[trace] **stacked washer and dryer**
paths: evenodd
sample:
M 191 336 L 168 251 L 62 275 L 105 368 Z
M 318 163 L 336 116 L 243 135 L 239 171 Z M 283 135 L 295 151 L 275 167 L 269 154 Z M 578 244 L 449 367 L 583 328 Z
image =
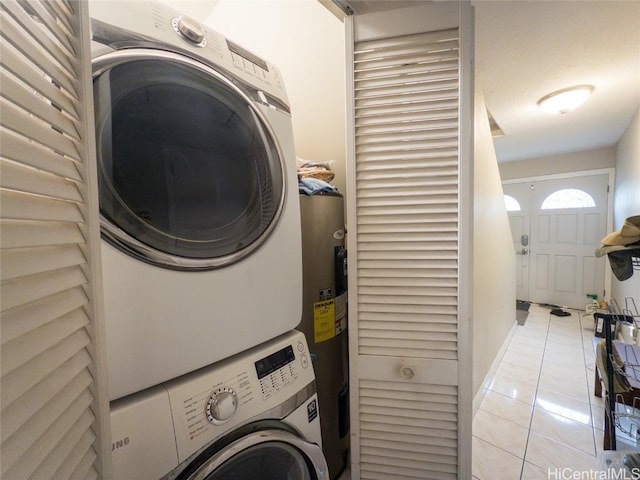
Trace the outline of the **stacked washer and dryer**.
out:
M 287 98 L 277 67 L 159 2 L 112 2 L 95 0 L 90 3 L 99 193 L 101 220 L 108 384 L 111 403 L 114 475 L 118 480 L 213 479 L 262 479 L 319 480 L 328 478 L 326 462 L 322 454 L 315 379 L 304 335 L 294 330 L 301 318 L 302 282 L 300 217 L 292 127 Z

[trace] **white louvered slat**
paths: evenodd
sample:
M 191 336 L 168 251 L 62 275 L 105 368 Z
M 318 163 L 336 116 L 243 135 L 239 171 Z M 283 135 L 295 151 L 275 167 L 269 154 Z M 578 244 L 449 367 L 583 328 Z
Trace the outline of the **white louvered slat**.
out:
M 66 338 L 60 343 L 47 350 L 42 352 L 28 363 L 3 375 L 7 389 L 2 391 L 2 406 L 8 405 L 24 394 L 56 369 L 75 355 L 85 356 L 86 352 L 85 350 L 90 340 L 85 331 L 79 331 Z
M 434 75 L 421 74 L 412 76 L 410 85 L 394 83 L 390 80 L 376 83 L 373 81 L 363 82 L 358 85 L 360 94 L 355 103 L 356 108 L 360 108 L 368 106 L 401 103 L 409 104 L 418 101 L 425 101 L 432 97 L 436 92 L 444 90 L 455 90 L 457 82 L 456 75 L 449 73 L 447 74 L 443 73 L 434 78 Z
M 376 177 L 371 175 L 371 169 L 381 169 L 381 162 L 386 162 L 388 166 L 384 169 L 401 173 L 405 171 L 406 175 L 395 175 L 396 183 L 388 185 L 398 188 L 408 186 L 417 179 L 424 181 L 434 181 L 433 176 L 457 176 L 457 168 L 451 165 L 451 160 L 457 155 L 457 150 L 449 144 L 434 143 L 426 148 L 412 149 L 403 144 L 398 144 L 395 149 L 385 145 L 387 151 L 377 152 L 370 152 L 362 151 L 357 153 L 363 162 L 356 171 L 357 175 L 375 179 Z M 384 181 L 389 179 L 384 176 L 377 176 Z M 453 188 L 452 179 L 449 179 L 448 185 Z M 372 188 L 367 183 L 362 189 Z M 417 161 L 422 165 L 416 166 L 412 165 Z
M 366 102 L 370 97 L 375 98 L 379 98 L 389 95 L 398 95 L 413 94 L 417 91 L 424 91 L 430 85 L 448 83 L 457 78 L 458 66 L 451 61 L 445 65 L 440 65 L 441 68 L 436 71 L 413 71 L 406 74 L 410 82 L 398 84 L 397 80 L 397 76 L 389 75 L 381 75 L 366 77 L 361 74 L 357 84 L 359 93 L 359 98 L 355 101 L 356 105 Z
M 97 455 L 95 451 L 91 449 L 85 451 L 83 456 L 71 475 L 69 476 L 69 480 L 98 480 L 98 474 L 94 467 L 96 461 Z
M 67 2 L 63 0 L 55 0 L 57 1 L 43 3 L 49 12 L 49 15 L 54 18 L 61 23 L 66 31 L 70 32 L 74 30 L 74 28 L 68 18 L 74 14 L 74 10 L 72 6 Z M 72 43 L 69 47 L 73 48 Z
M 57 222 L 44 221 L 40 222 L 26 221 L 16 221 L 8 220 L 2 222 L 1 227 L 3 231 L 1 242 L 2 247 L 7 249 L 25 247 L 35 247 L 51 245 L 62 245 L 76 243 L 82 243 L 84 239 L 82 233 L 76 224 Z
M 29 421 L 36 413 L 47 406 L 49 402 L 55 402 L 57 396 L 69 396 L 69 391 L 75 391 L 76 385 L 82 389 L 87 389 L 91 384 L 92 378 L 86 368 L 86 358 L 78 356 L 67 362 L 64 369 L 58 369 L 55 374 L 49 376 L 30 391 L 31 393 L 28 397 L 24 397 L 3 409 L 3 413 L 6 413 L 6 419 L 3 418 L 2 438 L 3 442 Z
M 59 293 L 40 298 L 21 306 L 3 311 L 0 338 L 3 344 L 12 340 L 53 320 L 87 304 L 88 299 L 83 289 L 79 286 L 75 288 L 66 289 Z
M 407 113 L 417 111 L 422 112 L 439 108 L 445 108 L 451 106 L 457 97 L 456 85 L 450 82 L 448 88 L 440 88 L 436 85 L 427 85 L 427 91 L 420 92 L 408 87 L 406 93 L 402 92 L 397 95 L 386 95 L 376 90 L 376 96 L 370 93 L 368 96 L 363 96 L 360 100 L 356 102 L 356 119 L 365 116 L 376 116 L 387 115 L 395 113 Z
M 392 43 L 385 47 L 381 42 L 378 42 L 367 51 L 362 49 L 363 45 L 359 45 L 354 65 L 358 66 L 362 63 L 383 58 L 393 58 L 400 59 L 418 53 L 427 53 L 431 54 L 444 52 L 448 52 L 457 50 L 458 44 L 455 32 L 451 31 L 452 36 L 443 35 L 441 39 L 434 36 L 423 35 L 416 35 L 411 38 L 407 36 L 402 44 Z M 389 64 L 383 64 L 384 67 Z
M 403 97 L 397 99 L 391 98 L 384 102 L 361 102 L 361 106 L 356 105 L 356 118 L 357 120 L 367 117 L 371 118 L 395 115 L 400 118 L 415 113 L 421 113 L 438 110 L 445 108 L 451 108 L 457 97 L 457 91 L 453 88 L 450 89 L 433 92 L 428 95 L 423 95 L 419 98 L 412 101 Z
M 0 6 L 0 80 L 3 86 L 0 93 L 0 200 L 2 205 L 0 223 L 0 289 L 2 314 L 0 318 L 0 406 L 2 418 L 0 453 L 0 476 L 9 480 L 34 480 L 110 478 L 106 378 L 100 369 L 104 358 L 101 333 L 99 295 L 99 234 L 88 20 L 88 8 L 85 2 L 64 0 L 30 1 L 3 0 Z
M 2 174 L 1 184 L 3 188 L 46 196 L 52 198 L 80 202 L 82 197 L 75 182 L 58 176 L 29 167 L 20 165 L 13 162 L 1 161 L 0 167 Z
M 370 189 L 363 189 L 361 192 L 359 202 L 366 202 L 372 199 L 383 199 L 387 197 L 392 197 L 392 200 L 401 199 L 401 200 L 410 199 L 415 196 L 419 196 L 423 194 L 423 189 L 409 185 L 405 185 L 401 188 L 397 186 L 393 187 L 379 187 L 374 190 Z M 456 190 L 449 185 L 431 185 L 430 190 L 434 195 L 443 194 L 456 194 Z M 433 228 L 432 221 L 431 224 L 413 226 L 414 230 L 419 229 L 419 231 L 428 231 L 429 228 Z M 410 225 L 405 226 L 410 229 Z M 452 224 L 454 228 L 456 224 Z M 438 229 L 443 228 L 439 226 Z
M 68 440 L 64 437 L 68 434 L 73 435 L 79 430 L 85 431 L 89 429 L 93 416 L 87 408 L 78 401 L 73 404 L 60 416 L 56 420 L 55 424 L 28 449 L 29 455 L 23 455 L 10 465 L 3 461 L 3 470 L 8 478 L 34 478 L 38 475 L 43 475 L 37 471 L 42 462 L 46 461 L 48 453 L 60 457 L 58 453 Z M 50 479 L 55 469 L 47 472 Z
M 78 442 L 78 443 L 73 446 L 63 465 L 61 465 L 56 474 L 59 478 L 63 478 L 67 479 L 71 478 L 74 472 L 84 461 L 87 452 L 92 452 L 94 458 L 96 453 L 92 451 L 91 446 L 95 440 L 95 435 L 90 430 L 86 430 Z M 49 478 L 44 475 L 43 479 Z
M 1 101 L 0 106 L 3 111 L 3 125 L 7 128 L 25 137 L 37 142 L 60 153 L 76 160 L 78 159 L 78 152 L 75 144 L 71 139 L 60 134 L 34 116 L 24 112 L 6 101 Z
M 4 219 L 25 220 L 41 220 L 70 223 L 77 223 L 82 221 L 82 216 L 77 204 L 21 192 L 2 190 L 0 193 L 0 202 L 2 206 L 2 214 Z
M 52 173 L 61 177 L 77 181 L 81 181 L 77 163 L 68 158 L 63 156 L 56 152 L 47 148 L 41 148 L 29 140 L 3 131 L 0 134 L 0 142 L 2 146 L 4 157 L 15 162 L 46 172 Z
M 32 112 L 40 118 L 44 122 L 57 125 L 64 133 L 73 137 L 78 140 L 77 135 L 73 123 L 70 119 L 63 115 L 61 111 L 42 99 L 34 95 L 32 91 L 26 88 L 12 77 L 3 72 L 0 76 L 0 81 L 3 87 L 1 92 L 3 97 L 27 111 Z
M 45 480 L 50 478 L 50 472 L 56 472 L 56 476 L 60 470 L 72 469 L 75 465 L 67 463 L 72 452 L 79 446 L 85 445 L 85 449 L 93 443 L 95 437 L 90 428 L 93 416 L 88 408 L 91 400 L 90 395 L 86 398 L 79 398 L 70 408 L 77 410 L 84 409 L 84 415 L 75 421 L 70 429 L 63 437 L 59 439 L 54 448 L 50 448 L 50 451 L 48 455 L 33 473 L 31 477 L 34 480 Z
M 88 319 L 82 310 L 75 310 L 75 311 L 28 333 L 10 342 L 3 344 L 1 357 L 3 374 L 10 372 L 23 365 L 42 352 L 52 347 L 73 333 L 85 327 L 88 323 Z
M 350 206 L 349 259 L 350 279 L 349 290 L 350 338 L 355 439 L 352 443 L 356 478 L 369 480 L 456 479 L 465 470 L 460 468 L 459 347 L 461 145 L 460 41 L 458 27 L 403 35 L 399 10 L 395 36 L 383 36 L 386 25 L 384 14 L 357 16 L 353 18 L 352 119 Z M 460 5 L 426 5 L 404 10 L 409 30 L 420 32 L 420 21 L 412 22 L 409 17 L 426 18 L 443 14 L 447 28 L 456 24 Z
M 0 48 L 0 65 L 15 76 L 19 78 L 28 86 L 32 88 L 43 97 L 48 99 L 63 110 L 72 118 L 79 120 L 77 109 L 77 105 L 72 98 L 68 96 L 65 92 L 56 86 L 41 72 L 25 65 L 20 54 L 12 47 L 3 42 Z
M 66 90 L 76 95 L 75 87 L 73 82 L 69 77 L 70 72 L 63 70 L 56 61 L 50 58 L 45 52 L 41 50 L 36 42 L 31 41 L 27 33 L 23 32 L 10 18 L 5 12 L 0 12 L 0 18 L 3 23 L 3 38 L 6 38 L 18 51 L 32 62 L 42 68 L 43 73 L 52 79 L 59 85 Z
M 78 11 L 77 4 L 75 8 L 71 4 L 67 2 L 66 9 L 63 15 L 56 16 L 56 10 L 49 7 L 50 2 L 32 2 L 34 3 L 31 7 L 39 21 L 47 26 L 47 31 L 57 39 L 61 48 L 66 48 L 70 57 L 75 58 L 76 49 L 69 36 L 72 35 L 73 27 L 70 20 L 74 12 Z M 57 13 L 63 13 L 60 9 Z
M 415 129 L 410 131 L 388 132 L 385 134 L 364 134 L 357 138 L 356 146 L 373 145 L 384 145 L 401 141 L 405 142 L 417 140 L 421 141 L 444 138 L 449 138 L 456 133 L 456 128 L 442 127 L 441 128 L 423 129 Z
M 86 285 L 86 278 L 82 270 L 78 267 L 75 267 L 24 278 L 8 280 L 2 283 L 2 289 L 3 299 L 2 308 L 7 310 L 16 307 L 56 294 L 82 286 Z
M 373 52 L 380 52 L 397 51 L 408 46 L 436 44 L 452 40 L 457 40 L 458 36 L 458 29 L 444 29 L 435 31 L 414 33 L 398 37 L 381 38 L 373 40 L 360 40 L 355 44 L 354 51 L 355 55 L 367 55 Z
M 70 408 L 78 405 L 77 399 L 82 396 L 82 404 L 85 408 L 90 404 L 91 396 L 84 387 L 81 391 L 73 392 L 76 395 L 69 398 L 58 396 L 52 401 L 48 403 L 44 410 L 39 411 L 37 415 L 32 416 L 28 422 L 5 442 L 3 446 L 5 461 L 13 462 L 18 461 L 26 449 L 32 446 L 33 443 L 44 436 L 46 433 L 55 423 L 56 418 L 63 414 Z
M 403 321 L 405 322 L 368 321 L 365 319 L 359 327 L 362 331 L 363 337 L 378 338 L 390 338 L 403 337 L 408 331 L 415 339 L 426 340 L 434 339 L 437 340 L 450 340 L 455 339 L 457 332 L 451 330 L 450 326 L 445 323 L 431 323 Z
M 430 151 L 434 149 L 449 149 L 452 153 L 456 152 L 457 144 L 455 140 L 450 137 L 436 139 L 430 139 L 426 138 L 418 140 L 408 138 L 401 141 L 400 148 L 397 140 L 389 139 L 376 145 L 359 145 L 355 151 L 359 154 L 373 154 L 377 153 L 382 154 L 386 152 L 409 151 L 423 150 Z
M 3 266 L 2 279 L 11 279 L 64 268 L 84 264 L 85 260 L 79 245 L 68 245 L 66 246 L 27 248 L 6 250 L 2 252 L 1 259 Z
M 457 445 L 456 441 L 457 421 L 457 389 L 453 386 L 432 386 L 399 382 L 383 382 L 364 380 L 360 384 L 360 407 L 361 441 L 360 445 L 362 469 L 360 478 L 377 478 L 375 474 L 390 475 L 394 478 L 434 478 L 453 479 L 457 478 Z
M 379 122 L 378 123 L 366 122 L 361 117 L 356 138 L 360 143 L 369 136 L 375 139 L 386 136 L 389 137 L 405 134 L 409 135 L 416 134 L 426 134 L 444 129 L 457 130 L 457 117 L 452 114 L 451 118 L 437 118 L 429 120 L 420 118 L 410 121 L 403 122 L 399 124 Z
M 365 115 L 360 115 L 356 117 L 356 124 L 358 127 L 375 125 L 396 126 L 410 127 L 412 123 L 419 123 L 450 120 L 455 120 L 457 113 L 456 108 L 453 101 L 448 100 L 442 100 L 429 105 L 423 108 L 392 114 L 384 115 L 380 114 L 369 117 Z
M 72 65 L 69 59 L 69 51 L 62 49 L 60 43 L 53 40 L 48 37 L 44 29 L 40 28 L 15 1 L 3 2 L 3 7 L 23 29 L 27 30 L 27 33 L 60 64 L 64 66 L 67 70 L 72 70 Z M 72 48 L 66 35 L 59 35 L 58 39 L 63 41 L 66 48 Z M 46 14 L 46 18 L 50 20 L 50 15 Z

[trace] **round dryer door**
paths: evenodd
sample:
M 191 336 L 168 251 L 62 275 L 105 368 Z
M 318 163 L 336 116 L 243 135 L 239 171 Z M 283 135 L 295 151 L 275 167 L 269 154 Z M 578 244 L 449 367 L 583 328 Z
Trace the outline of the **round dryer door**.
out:
M 266 239 L 278 220 L 284 197 L 284 169 L 278 144 L 266 120 L 250 98 L 226 78 L 208 66 L 178 54 L 154 50 L 132 49 L 114 52 L 94 59 L 94 89 L 100 204 L 103 237 L 118 248 L 144 261 L 167 268 L 182 269 L 210 269 L 230 264 L 251 253 Z
M 329 480 L 328 469 L 321 448 L 314 444 L 309 443 L 290 433 L 278 430 L 267 430 L 254 433 L 238 440 L 212 456 L 196 469 L 186 476 L 177 476 L 181 480 L 254 480 L 258 477 L 262 480 Z

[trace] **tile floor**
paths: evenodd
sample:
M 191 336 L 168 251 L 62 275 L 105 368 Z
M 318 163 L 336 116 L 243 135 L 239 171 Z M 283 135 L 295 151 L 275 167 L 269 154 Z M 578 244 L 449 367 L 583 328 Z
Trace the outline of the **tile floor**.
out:
M 593 348 L 593 323 L 576 310 L 568 317 L 551 316 L 549 309 L 532 305 L 524 326 L 518 326 L 477 411 L 473 425 L 473 480 L 548 480 L 552 478 L 562 478 L 556 469 L 588 472 L 597 468 L 597 455 L 602 451 L 603 435 L 603 400 L 593 396 L 595 359 Z M 349 480 L 350 474 L 346 470 L 339 480 Z
M 518 326 L 493 378 L 489 383 L 473 422 L 473 477 L 478 480 L 518 480 L 549 479 L 549 471 L 567 468 L 579 471 L 588 471 L 597 468 L 597 454 L 602 451 L 603 431 L 603 401 L 593 395 L 595 359 L 593 348 L 593 322 L 575 310 L 571 316 L 561 317 L 550 315 L 550 309 L 532 305 L 524 326 Z

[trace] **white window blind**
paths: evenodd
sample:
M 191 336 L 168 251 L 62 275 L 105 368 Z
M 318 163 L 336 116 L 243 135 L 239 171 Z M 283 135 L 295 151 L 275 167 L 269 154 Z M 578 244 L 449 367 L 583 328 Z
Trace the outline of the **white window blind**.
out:
M 0 476 L 7 480 L 108 478 L 108 435 L 105 430 L 107 410 L 104 381 L 99 375 L 101 367 L 98 285 L 96 271 L 99 240 L 94 152 L 90 64 L 86 3 L 63 0 L 45 2 L 4 0 L 0 3 L 1 39 L 0 141 L 1 275 L 1 441 Z
M 432 14 L 428 6 L 392 12 L 385 21 L 384 13 L 353 18 L 352 97 L 353 106 L 349 194 L 350 344 L 353 478 L 370 480 L 453 479 L 465 477 L 468 465 L 461 466 L 460 424 L 460 299 L 461 123 L 460 36 L 458 27 L 417 33 L 397 34 L 406 24 L 421 26 L 419 21 L 404 20 Z M 387 24 L 394 35 L 383 36 Z M 458 5 L 446 5 L 440 9 L 458 9 Z

